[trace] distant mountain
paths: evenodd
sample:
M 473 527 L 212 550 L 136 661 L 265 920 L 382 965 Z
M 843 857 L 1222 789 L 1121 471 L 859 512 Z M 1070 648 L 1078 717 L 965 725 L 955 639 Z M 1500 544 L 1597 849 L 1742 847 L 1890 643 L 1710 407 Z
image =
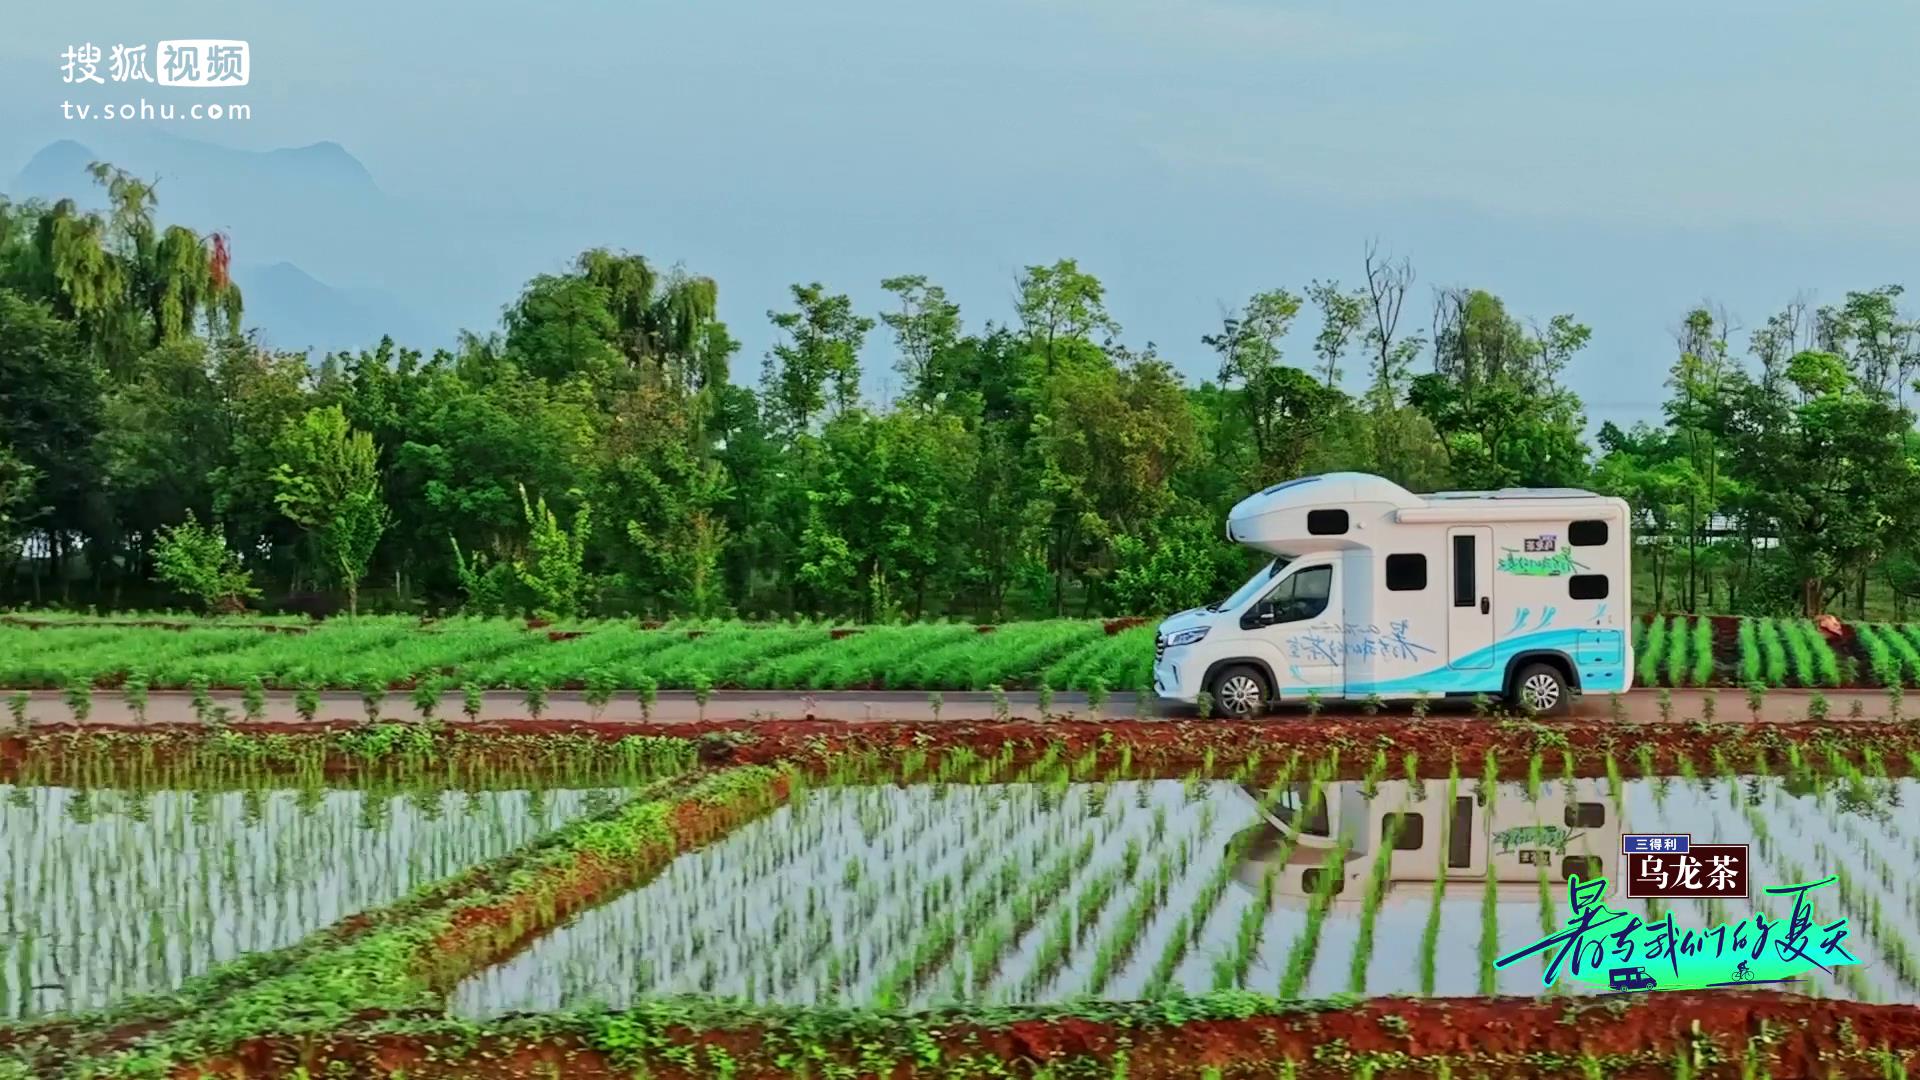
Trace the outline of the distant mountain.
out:
M 63 139 L 50 144 L 34 155 L 7 189 L 8 194 L 17 198 L 40 198 L 51 201 L 64 197 L 73 197 L 85 206 L 94 207 L 104 206 L 104 194 L 86 176 L 86 168 L 100 157 L 92 150 L 76 141 Z
M 236 260 L 234 275 L 246 297 L 246 324 L 276 348 L 324 351 L 372 347 L 383 334 L 422 351 L 452 343 L 460 326 L 486 321 L 499 306 L 497 293 L 483 297 L 472 277 L 476 264 L 449 250 L 467 233 L 436 225 L 383 193 L 364 164 L 335 142 L 263 151 L 243 150 L 152 132 L 121 134 L 96 146 L 62 139 L 37 151 L 5 190 L 13 198 L 73 199 L 89 210 L 104 208 L 104 194 L 87 174 L 89 163 L 103 160 L 156 183 L 160 219 L 227 234 Z
M 426 335 L 404 304 L 381 290 L 365 288 L 337 288 L 320 281 L 291 263 L 279 262 L 262 266 L 236 265 L 233 276 L 244 297 L 246 326 L 257 329 L 262 342 L 275 349 L 294 351 L 309 350 L 316 361 L 323 353 L 372 347 L 383 336 L 390 336 L 403 345 L 424 348 Z

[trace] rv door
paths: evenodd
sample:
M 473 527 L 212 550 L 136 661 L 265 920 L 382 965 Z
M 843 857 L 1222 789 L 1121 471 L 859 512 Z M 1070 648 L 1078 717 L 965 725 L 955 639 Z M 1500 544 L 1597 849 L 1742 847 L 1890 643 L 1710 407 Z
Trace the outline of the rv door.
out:
M 1488 527 L 1457 527 L 1448 530 L 1448 555 L 1451 584 L 1448 631 L 1449 665 L 1456 669 L 1479 669 L 1492 667 L 1494 638 L 1492 529 Z
M 1287 572 L 1260 600 L 1248 607 L 1241 617 L 1240 628 L 1248 633 L 1274 673 L 1279 698 L 1301 698 L 1310 692 L 1329 697 L 1343 694 L 1346 645 L 1343 633 L 1337 576 L 1338 564 L 1332 561 L 1305 561 L 1292 563 Z

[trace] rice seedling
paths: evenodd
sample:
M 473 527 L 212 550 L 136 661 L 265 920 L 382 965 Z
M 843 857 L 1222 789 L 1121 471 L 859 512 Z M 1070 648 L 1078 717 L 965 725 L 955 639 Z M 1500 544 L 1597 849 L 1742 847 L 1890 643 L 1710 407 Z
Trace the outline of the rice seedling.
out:
M 710 701 L 713 691 L 713 680 L 703 671 L 695 673 L 691 680 L 691 686 L 698 709 L 699 719 L 704 720 L 706 708 Z
M 1333 894 L 1343 884 L 1345 856 L 1350 845 L 1349 839 L 1343 835 L 1329 850 L 1320 868 L 1321 874 L 1308 908 L 1306 925 L 1296 938 L 1288 954 L 1278 991 L 1280 998 L 1298 997 L 1314 963 L 1319 945 L 1320 931 Z
M 1487 858 L 1482 899 L 1482 921 L 1479 945 L 1479 993 L 1490 996 L 1497 992 L 1497 971 L 1494 965 L 1499 949 L 1499 932 L 1497 910 L 1498 891 L 1495 860 Z M 1483 773 L 1479 785 L 1488 818 L 1492 818 L 1495 808 L 1498 784 L 1498 765 L 1493 750 L 1488 750 L 1485 757 Z
M 92 706 L 92 688 L 90 683 L 84 680 L 75 680 L 69 684 L 62 694 L 75 723 L 85 723 L 90 715 Z
M 138 723 L 145 723 L 147 718 L 147 709 L 149 702 L 149 681 L 144 672 L 136 671 L 128 676 L 121 689 L 123 699 Z
M 1447 888 L 1448 860 L 1446 854 L 1450 849 L 1452 814 L 1441 814 L 1440 842 L 1437 848 L 1434 886 L 1431 893 L 1427 917 L 1423 930 L 1418 960 L 1420 992 L 1430 997 L 1435 991 L 1437 946 L 1441 929 L 1442 905 Z M 1452 807 L 1458 797 L 1459 777 L 1458 764 L 1450 763 L 1445 806 Z
M 1088 696 L 1089 710 L 1093 719 L 1098 720 L 1102 710 L 1108 699 L 1108 691 L 1106 683 L 1103 678 L 1095 677 L 1088 682 Z
M 588 791 L 460 791 L 422 784 L 384 791 L 327 790 L 315 774 L 299 788 L 215 790 L 77 788 L 0 785 L 0 908 L 8 912 L 9 940 L 1 943 L 0 1020 L 102 1007 L 133 994 L 170 991 L 187 979 L 246 954 L 275 949 L 365 908 L 396 901 L 419 887 L 506 852 L 585 811 Z
M 263 681 L 256 673 L 246 678 L 243 696 L 243 713 L 249 722 L 260 722 L 266 718 L 266 689 Z
M 1380 905 L 1388 887 L 1388 877 L 1407 810 L 1404 800 L 1387 821 L 1367 879 L 1360 915 L 1359 935 L 1351 955 L 1348 985 L 1348 993 L 1361 994 L 1366 992 L 1368 967 L 1373 955 L 1374 930 Z M 1409 754 L 1405 763 L 1410 793 L 1419 786 L 1414 755 Z
M 320 704 L 319 692 L 311 685 L 304 685 L 295 692 L 294 699 L 295 710 L 302 722 L 312 723 L 317 716 Z
M 192 693 L 191 702 L 193 711 L 197 719 L 204 723 L 208 721 L 213 708 L 210 680 L 204 674 L 195 674 L 188 681 Z
M 636 680 L 637 686 L 636 695 L 642 710 L 642 716 L 644 721 L 651 721 L 653 709 L 657 701 L 658 683 L 652 677 L 643 675 Z

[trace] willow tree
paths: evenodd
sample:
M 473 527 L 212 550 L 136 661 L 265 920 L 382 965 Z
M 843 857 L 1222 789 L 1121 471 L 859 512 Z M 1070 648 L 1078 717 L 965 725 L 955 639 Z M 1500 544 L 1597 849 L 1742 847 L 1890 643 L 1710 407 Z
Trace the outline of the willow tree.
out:
M 58 314 L 79 324 L 90 346 L 114 375 L 126 373 L 149 348 L 205 330 L 209 338 L 238 333 L 243 309 L 241 293 L 229 275 L 230 253 L 224 234 L 203 235 L 183 225 L 157 226 L 154 216 L 156 201 L 153 184 L 99 161 L 89 167 L 90 176 L 107 191 L 108 212 L 82 212 L 73 199 L 62 199 L 39 213 L 29 248 L 32 255 L 23 275 L 29 294 L 53 303 Z

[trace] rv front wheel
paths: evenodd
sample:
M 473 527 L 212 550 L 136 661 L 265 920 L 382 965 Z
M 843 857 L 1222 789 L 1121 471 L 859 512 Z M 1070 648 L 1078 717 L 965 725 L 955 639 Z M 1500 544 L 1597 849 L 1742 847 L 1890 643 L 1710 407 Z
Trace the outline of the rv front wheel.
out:
M 1559 670 L 1548 664 L 1540 663 L 1527 666 L 1516 675 L 1511 695 L 1512 703 L 1523 711 L 1537 715 L 1561 715 L 1567 713 L 1570 703 L 1570 695 L 1565 681 Z
M 1259 715 L 1264 709 L 1265 684 L 1257 671 L 1248 665 L 1236 665 L 1225 668 L 1215 676 L 1210 692 L 1214 704 L 1223 715 L 1236 718 L 1244 718 Z

